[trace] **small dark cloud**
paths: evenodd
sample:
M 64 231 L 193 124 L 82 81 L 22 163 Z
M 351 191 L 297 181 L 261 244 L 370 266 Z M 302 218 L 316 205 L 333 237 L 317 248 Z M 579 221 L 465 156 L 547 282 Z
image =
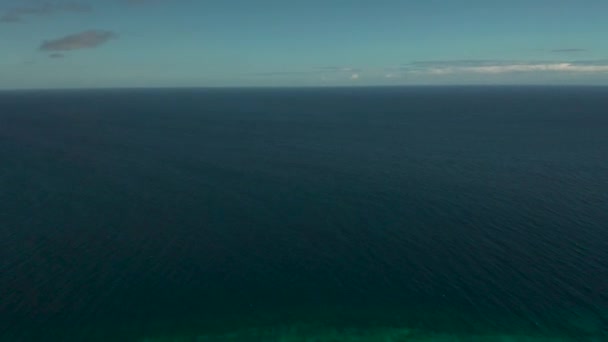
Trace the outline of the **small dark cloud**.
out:
M 0 22 L 5 23 L 13 23 L 22 21 L 22 20 L 21 16 L 17 15 L 17 14 L 9 12 L 8 12 L 0 16 Z
M 566 48 L 562 49 L 557 49 L 551 50 L 551 52 L 558 53 L 571 53 L 584 52 L 588 51 L 586 49 L 576 48 Z
M 73 2 L 71 3 L 64 3 L 60 4 L 48 3 L 35 4 L 31 5 L 12 8 L 8 10 L 0 16 L 0 22 L 7 23 L 23 22 L 24 17 L 33 16 L 43 16 L 63 12 L 81 13 L 88 12 L 92 10 L 91 6 L 86 4 Z
M 53 59 L 57 59 L 64 58 L 65 56 L 64 54 L 60 53 L 51 53 L 50 55 L 49 53 L 49 58 Z
M 110 40 L 119 37 L 116 33 L 110 31 L 96 30 L 90 30 L 70 35 L 60 38 L 52 40 L 44 41 L 41 45 L 39 49 L 43 51 L 67 51 L 81 49 L 94 48 L 104 44 Z

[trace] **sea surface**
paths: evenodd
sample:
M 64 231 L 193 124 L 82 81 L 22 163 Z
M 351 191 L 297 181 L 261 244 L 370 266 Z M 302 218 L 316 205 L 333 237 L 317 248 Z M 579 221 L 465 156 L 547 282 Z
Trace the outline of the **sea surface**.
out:
M 0 93 L 0 342 L 111 341 L 146 342 L 244 341 L 389 342 L 416 341 L 563 341 L 608 342 L 608 87 L 398 87 L 392 88 L 106 90 L 66 91 L 9 91 Z

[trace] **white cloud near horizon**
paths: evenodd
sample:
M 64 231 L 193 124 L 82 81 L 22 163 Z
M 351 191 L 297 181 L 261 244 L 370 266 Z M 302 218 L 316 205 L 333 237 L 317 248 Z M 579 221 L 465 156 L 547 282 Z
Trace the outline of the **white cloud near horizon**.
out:
M 526 73 L 529 72 L 560 72 L 583 73 L 608 73 L 608 61 L 594 62 L 524 62 L 460 61 L 449 62 L 443 61 L 438 63 L 428 62 L 417 62 L 403 68 L 403 70 L 409 73 L 421 73 L 435 75 L 461 74 L 465 73 L 484 74 Z

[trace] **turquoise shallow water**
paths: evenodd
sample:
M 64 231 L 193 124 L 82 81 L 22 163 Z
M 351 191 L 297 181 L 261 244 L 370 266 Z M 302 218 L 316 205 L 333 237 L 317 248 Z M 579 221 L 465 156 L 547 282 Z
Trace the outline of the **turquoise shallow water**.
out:
M 115 90 L 0 93 L 0 329 L 0 341 L 586 341 L 606 341 L 608 328 L 608 88 L 418 88 L 246 90 Z

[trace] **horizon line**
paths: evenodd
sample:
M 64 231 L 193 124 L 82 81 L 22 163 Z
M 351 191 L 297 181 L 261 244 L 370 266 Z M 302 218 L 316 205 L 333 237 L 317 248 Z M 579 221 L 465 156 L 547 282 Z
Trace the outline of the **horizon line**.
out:
M 296 86 L 135 86 L 113 87 L 81 87 L 33 88 L 0 88 L 0 92 L 11 92 L 48 91 L 64 91 L 129 90 L 247 90 L 264 89 L 273 90 L 290 89 L 294 90 L 299 89 L 355 89 L 378 88 L 478 88 L 482 87 L 495 88 L 536 88 L 540 87 L 553 88 L 608 88 L 608 84 L 409 84 L 407 85 L 318 85 Z

